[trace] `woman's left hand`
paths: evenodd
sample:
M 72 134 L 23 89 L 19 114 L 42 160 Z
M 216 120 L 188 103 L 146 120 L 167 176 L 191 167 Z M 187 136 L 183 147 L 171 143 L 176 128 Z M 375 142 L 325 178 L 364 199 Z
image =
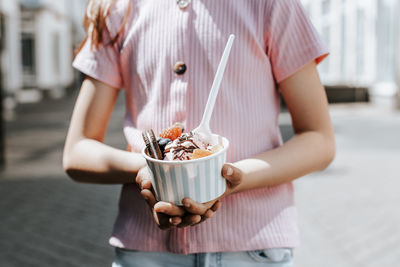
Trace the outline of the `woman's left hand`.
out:
M 179 226 L 195 225 L 200 223 L 213 216 L 214 212 L 222 205 L 220 199 L 228 195 L 232 194 L 241 182 L 243 177 L 243 174 L 241 170 L 230 163 L 226 163 L 223 167 L 221 172 L 222 176 L 226 179 L 226 190 L 224 194 L 218 198 L 214 200 L 204 203 L 199 203 L 189 198 L 183 199 L 182 203 L 185 209 L 191 216 L 186 215 L 187 216 L 186 220 L 182 217 L 182 222 Z M 190 224 L 184 222 L 186 221 L 190 222 Z

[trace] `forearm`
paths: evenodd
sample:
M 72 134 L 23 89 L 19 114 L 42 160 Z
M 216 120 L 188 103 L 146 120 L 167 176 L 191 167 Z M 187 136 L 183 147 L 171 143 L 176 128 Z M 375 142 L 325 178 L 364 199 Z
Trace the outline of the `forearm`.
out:
M 242 183 L 234 190 L 236 192 L 276 185 L 286 183 L 312 172 L 326 168 L 333 159 L 335 153 L 334 136 L 327 134 L 323 134 L 316 131 L 309 131 L 297 135 L 283 145 L 277 148 L 255 156 L 251 158 L 239 161 L 233 164 L 242 171 L 243 175 Z
M 112 184 L 134 183 L 138 171 L 146 164 L 144 159 L 140 154 L 121 150 L 114 148 L 92 139 L 81 139 L 72 146 L 65 150 L 63 160 L 64 169 L 71 178 L 77 181 L 89 183 Z
M 103 143 L 107 129 L 107 125 L 109 120 L 119 93 L 117 89 L 91 78 L 87 78 L 83 83 L 75 106 L 66 140 L 63 157 L 63 166 L 68 175 L 73 179 L 80 182 L 111 184 L 131 183 L 135 182 L 136 175 L 139 169 L 145 165 L 145 160 L 140 154 L 128 152 L 111 147 Z

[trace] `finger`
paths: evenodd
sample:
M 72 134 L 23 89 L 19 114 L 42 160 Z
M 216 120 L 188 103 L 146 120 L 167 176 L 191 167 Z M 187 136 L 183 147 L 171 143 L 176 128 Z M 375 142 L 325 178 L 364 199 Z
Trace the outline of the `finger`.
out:
M 182 222 L 182 219 L 179 217 L 172 217 L 172 218 L 169 216 L 161 213 L 157 213 L 157 212 L 153 210 L 153 216 L 155 221 L 159 228 L 163 230 L 175 228 L 178 224 Z
M 200 222 L 202 218 L 200 217 L 202 216 L 195 214 L 191 214 L 193 215 L 187 215 L 183 217 L 182 222 L 176 227 L 179 227 L 180 228 L 189 226 L 194 225 Z
M 141 189 L 150 189 L 151 187 L 151 180 L 150 175 L 147 169 L 145 168 L 141 168 L 143 169 L 140 169 L 137 175 L 135 180 L 138 185 Z
M 174 228 L 178 226 L 182 221 L 180 217 L 174 217 L 170 218 L 163 218 L 158 226 L 159 226 L 160 229 L 165 230 Z
M 214 213 L 213 211 L 209 209 L 210 210 L 207 210 L 205 214 L 201 216 L 201 218 L 200 222 L 199 222 L 195 224 L 199 224 L 212 217 Z M 193 223 L 192 227 L 194 225 Z
M 190 213 L 202 215 L 208 210 L 209 206 L 205 205 L 201 203 L 196 202 L 189 198 L 185 198 L 182 200 L 182 204 L 184 205 L 186 211 L 190 212 Z
M 235 187 L 240 184 L 242 180 L 243 174 L 241 170 L 230 163 L 225 163 L 221 171 L 222 175 L 227 181 L 228 186 L 231 188 Z
M 170 220 L 171 218 L 169 216 L 153 211 L 155 214 L 155 218 L 156 222 L 158 225 L 160 229 L 165 230 L 170 229 L 175 227 L 175 225 L 171 224 Z
M 163 213 L 168 215 L 171 216 L 183 216 L 185 212 L 185 210 L 181 207 L 179 207 L 171 203 L 165 202 L 159 201 L 161 202 L 157 202 L 154 206 L 154 210 L 157 212 Z
M 140 173 L 138 173 L 135 180 L 138 186 L 139 185 L 140 186 L 142 182 L 142 177 L 138 174 Z
M 214 211 L 210 209 L 206 211 L 206 212 L 202 217 L 205 219 L 203 220 L 211 218 L 213 216 L 214 212 Z
M 212 209 L 208 209 L 210 210 L 207 210 L 205 214 L 201 216 L 201 221 L 198 223 L 201 223 L 210 218 L 213 216 L 215 211 L 212 210 Z M 216 210 L 219 208 L 217 207 L 214 209 Z M 220 207 L 220 204 L 219 205 Z
M 138 183 L 140 185 L 142 182 L 142 180 L 148 180 L 150 179 L 148 171 L 144 168 L 141 168 L 138 172 L 136 176 L 136 183 Z
M 152 185 L 151 180 L 143 180 L 141 181 L 141 185 L 140 185 L 142 190 L 145 189 L 149 189 L 149 191 L 152 187 Z
M 145 189 L 140 192 L 143 198 L 144 198 L 151 208 L 153 208 L 157 202 L 157 201 L 154 195 L 150 190 L 146 189 Z
M 210 209 L 215 212 L 216 211 L 219 209 L 222 204 L 223 203 L 219 200 L 217 201 L 216 201 L 212 207 Z
M 172 217 L 169 219 L 169 223 L 174 226 L 176 226 L 182 222 L 182 221 L 181 217 Z

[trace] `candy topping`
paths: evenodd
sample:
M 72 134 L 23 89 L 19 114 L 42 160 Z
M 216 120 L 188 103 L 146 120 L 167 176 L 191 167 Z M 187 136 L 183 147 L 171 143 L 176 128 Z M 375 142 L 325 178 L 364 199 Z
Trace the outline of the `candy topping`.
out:
M 182 134 L 182 130 L 181 128 L 177 126 L 173 126 L 173 127 L 167 129 L 162 132 L 161 132 L 159 136 L 162 138 L 166 138 L 171 140 L 173 141 L 177 138 Z

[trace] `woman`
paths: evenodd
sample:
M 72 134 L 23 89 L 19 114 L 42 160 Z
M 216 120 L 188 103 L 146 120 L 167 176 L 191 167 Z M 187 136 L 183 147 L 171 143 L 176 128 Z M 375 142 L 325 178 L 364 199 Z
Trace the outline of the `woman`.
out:
M 75 67 L 86 74 L 72 117 L 64 152 L 64 168 L 73 179 L 82 182 L 123 184 L 118 215 L 110 243 L 117 248 L 114 266 L 205 266 L 209 264 L 232 266 L 292 266 L 292 249 L 298 245 L 298 237 L 291 181 L 311 172 L 323 169 L 333 160 L 335 150 L 333 129 L 329 117 L 327 99 L 315 66 L 328 54 L 298 0 L 231 1 L 221 0 L 105 1 L 90 1 L 86 21 L 88 36 L 74 62 Z M 228 162 L 221 171 L 227 182 L 227 190 L 222 198 L 203 204 L 185 198 L 180 206 L 157 201 L 152 193 L 145 161 L 139 153 L 143 145 L 141 131 L 151 128 L 158 132 L 176 122 L 182 123 L 186 129 L 194 129 L 200 122 L 214 74 L 227 39 L 232 32 L 236 36 L 211 122 L 212 131 L 229 138 Z M 124 132 L 131 152 L 118 150 L 103 143 L 109 119 L 121 88 L 125 89 L 126 109 Z M 286 103 L 292 119 L 295 136 L 283 145 L 278 125 L 280 92 Z

